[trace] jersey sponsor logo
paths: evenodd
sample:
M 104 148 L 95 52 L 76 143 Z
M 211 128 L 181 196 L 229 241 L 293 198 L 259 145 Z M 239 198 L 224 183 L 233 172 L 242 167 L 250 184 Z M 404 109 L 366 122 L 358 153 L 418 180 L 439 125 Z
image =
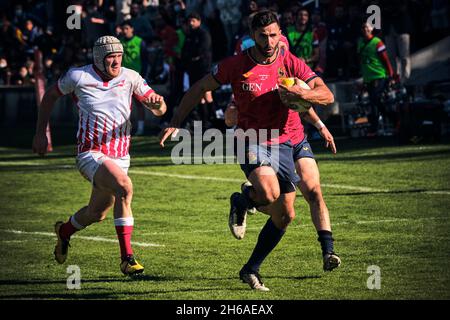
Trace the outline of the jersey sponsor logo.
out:
M 278 76 L 281 77 L 285 77 L 286 75 L 285 69 L 283 67 L 279 67 L 278 70 Z
M 262 89 L 262 84 L 260 83 L 249 83 L 243 82 L 242 85 L 242 89 L 245 91 L 255 92 L 263 90 Z

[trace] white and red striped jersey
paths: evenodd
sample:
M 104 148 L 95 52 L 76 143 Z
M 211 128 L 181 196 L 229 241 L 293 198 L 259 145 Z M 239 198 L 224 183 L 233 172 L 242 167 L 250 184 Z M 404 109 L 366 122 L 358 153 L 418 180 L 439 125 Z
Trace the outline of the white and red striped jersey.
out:
M 144 79 L 135 71 L 122 67 L 120 75 L 105 83 L 91 64 L 82 67 L 72 68 L 58 80 L 57 87 L 61 95 L 71 94 L 78 108 L 79 114 L 79 122 L 77 135 L 78 143 L 78 153 L 89 151 L 97 151 L 113 158 L 119 158 L 128 155 L 130 143 L 130 136 L 131 127 L 130 116 L 133 96 L 141 101 L 153 92 Z

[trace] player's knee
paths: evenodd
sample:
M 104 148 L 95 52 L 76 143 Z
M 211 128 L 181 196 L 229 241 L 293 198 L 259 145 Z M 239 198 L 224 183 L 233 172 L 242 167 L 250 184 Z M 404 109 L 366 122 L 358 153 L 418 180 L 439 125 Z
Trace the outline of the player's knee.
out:
M 276 201 L 279 197 L 280 195 L 280 191 L 276 189 L 266 189 L 268 190 L 263 190 L 260 195 L 260 201 L 261 205 L 266 206 L 271 204 Z
M 117 181 L 117 187 L 115 191 L 117 197 L 126 199 L 132 197 L 133 191 L 133 186 L 131 180 L 128 176 L 120 177 Z

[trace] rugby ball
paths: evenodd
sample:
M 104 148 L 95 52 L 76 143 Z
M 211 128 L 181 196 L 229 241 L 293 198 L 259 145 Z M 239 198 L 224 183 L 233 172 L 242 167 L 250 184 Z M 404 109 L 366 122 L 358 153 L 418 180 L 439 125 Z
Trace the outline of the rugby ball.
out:
M 291 103 L 287 106 L 291 109 L 298 112 L 308 112 L 312 105 L 311 103 L 303 99 L 299 98 L 295 103 Z M 303 81 L 297 78 L 298 79 L 291 77 L 286 77 L 284 78 L 280 78 L 280 83 L 287 87 L 291 87 L 297 84 L 302 88 L 305 89 L 310 90 L 311 88 Z M 297 83 L 296 82 L 297 79 Z

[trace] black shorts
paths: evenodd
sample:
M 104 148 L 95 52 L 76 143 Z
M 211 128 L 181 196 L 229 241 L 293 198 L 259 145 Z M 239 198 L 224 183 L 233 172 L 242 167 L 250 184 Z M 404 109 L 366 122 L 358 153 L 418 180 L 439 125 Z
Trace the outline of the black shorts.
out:
M 288 142 L 278 145 L 245 145 L 245 162 L 240 164 L 242 170 L 248 178 L 252 171 L 261 166 L 269 166 L 273 168 L 277 175 L 280 187 L 280 191 L 282 194 L 296 191 L 296 185 L 301 181 L 295 169 L 295 161 L 304 157 L 314 158 L 311 148 L 306 138 L 303 141 L 293 146 L 290 142 Z

